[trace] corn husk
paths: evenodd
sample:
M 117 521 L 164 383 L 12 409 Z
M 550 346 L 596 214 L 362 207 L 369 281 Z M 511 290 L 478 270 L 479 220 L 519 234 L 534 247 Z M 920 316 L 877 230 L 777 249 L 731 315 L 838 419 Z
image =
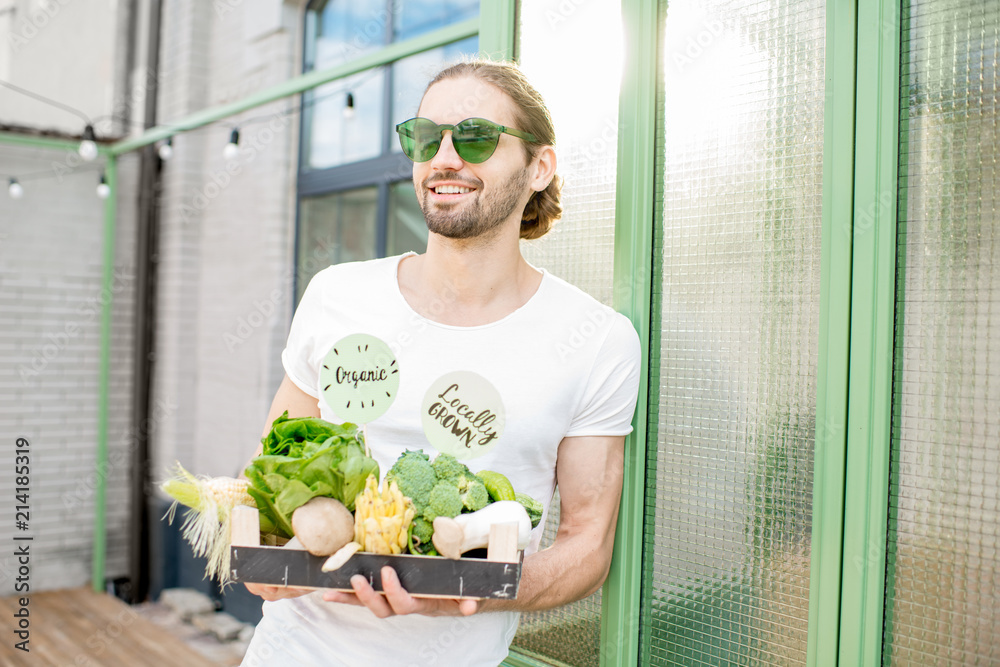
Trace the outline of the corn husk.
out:
M 204 476 L 196 476 L 185 470 L 178 462 L 173 477 L 161 484 L 161 489 L 174 499 L 165 516 L 172 524 L 179 503 L 187 507 L 182 528 L 182 536 L 191 545 L 195 556 L 207 558 L 205 577 L 218 579 L 223 587 L 231 583 L 230 564 L 230 537 L 232 508 L 236 505 L 257 506 L 246 490 L 246 481 L 223 477 L 211 478 Z

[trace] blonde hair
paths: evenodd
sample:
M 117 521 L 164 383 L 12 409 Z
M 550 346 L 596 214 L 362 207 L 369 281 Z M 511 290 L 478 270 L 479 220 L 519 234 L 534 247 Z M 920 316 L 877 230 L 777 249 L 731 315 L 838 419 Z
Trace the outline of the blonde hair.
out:
M 555 135 L 551 116 L 540 94 L 528 81 L 517 65 L 511 62 L 477 59 L 460 62 L 439 72 L 428 85 L 426 89 L 443 80 L 471 76 L 504 92 L 514 103 L 514 128 L 535 135 L 537 142 L 522 141 L 527 162 L 534 158 L 540 146 L 555 146 Z M 547 233 L 561 216 L 562 208 L 560 201 L 562 180 L 557 174 L 544 190 L 534 193 L 524 209 L 520 233 L 521 239 L 537 239 Z

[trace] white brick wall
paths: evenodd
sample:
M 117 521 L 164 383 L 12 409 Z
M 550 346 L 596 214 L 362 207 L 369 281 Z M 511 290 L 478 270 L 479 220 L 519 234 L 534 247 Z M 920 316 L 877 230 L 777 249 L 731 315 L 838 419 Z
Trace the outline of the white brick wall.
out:
M 81 169 L 61 179 L 51 178 L 26 181 L 23 200 L 0 196 L 0 347 L 0 430 L 6 440 L 0 448 L 7 460 L 0 463 L 0 497 L 10 509 L 0 521 L 0 544 L 11 546 L 14 530 L 14 439 L 24 437 L 30 441 L 31 493 L 31 591 L 84 585 L 90 581 L 95 492 L 100 469 L 95 464 L 97 438 L 104 206 L 95 194 L 98 171 Z M 119 161 L 119 215 L 117 221 L 110 386 L 109 463 L 107 473 L 107 575 L 120 577 L 127 570 L 128 480 L 132 440 L 127 436 L 131 418 L 134 287 L 136 159 L 132 155 Z M 0 145 L 0 172 L 25 173 L 43 171 L 65 156 L 57 152 Z M 0 596 L 14 592 L 12 548 L 5 548 L 0 559 Z
M 157 340 L 153 398 L 179 405 L 177 412 L 157 426 L 152 442 L 152 471 L 162 477 L 175 459 L 198 474 L 236 474 L 255 449 L 271 398 L 283 374 L 278 357 L 287 334 L 292 308 L 291 266 L 294 237 L 294 186 L 299 114 L 249 124 L 241 128 L 242 156 L 228 165 L 221 155 L 231 129 L 219 123 L 175 138 L 175 159 L 167 163 L 163 201 Z M 163 124 L 199 109 L 239 99 L 298 74 L 301 4 L 265 0 L 213 3 L 177 0 L 164 4 L 164 42 L 160 117 Z M 269 116 L 298 104 L 296 97 L 247 112 L 226 122 L 234 123 L 254 117 Z M 216 11 L 222 5 L 232 11 Z
M 174 138 L 175 158 L 164 165 L 150 424 L 151 470 L 159 481 L 175 459 L 203 474 L 234 474 L 256 447 L 269 402 L 283 374 L 279 358 L 291 316 L 298 113 L 287 118 L 247 125 L 241 135 L 246 151 L 236 163 L 240 173 L 227 176 L 221 153 L 230 129 L 217 124 Z M 0 427 L 10 441 L 0 451 L 13 452 L 13 439 L 20 435 L 32 442 L 32 590 L 84 585 L 90 579 L 94 502 L 100 314 L 89 315 L 88 300 L 100 301 L 102 210 L 94 192 L 97 172 L 81 175 L 27 182 L 25 199 L 14 201 L 0 191 L 0 317 Z M 165 0 L 163 8 L 159 121 L 164 124 L 198 110 L 243 97 L 299 73 L 302 1 L 283 3 L 278 0 Z M 136 434 L 131 433 L 135 237 L 138 155 L 120 159 L 118 239 L 115 263 L 121 287 L 114 301 L 107 520 L 107 577 L 127 575 L 130 457 Z M 50 79 L 39 83 L 76 93 L 96 88 L 93 116 L 119 111 L 125 99 L 135 121 L 141 117 L 146 71 L 141 61 L 134 66 L 132 90 L 111 93 L 115 69 L 109 62 L 82 74 L 68 66 L 64 72 L 75 81 L 62 87 L 53 65 L 84 47 L 58 35 L 72 26 L 69 12 L 43 37 L 41 33 L 31 42 L 50 46 L 38 57 Z M 0 173 L 25 173 L 51 167 L 51 152 L 0 145 Z M 0 555 L 0 596 L 13 591 L 14 559 Z M 297 97 L 242 114 L 242 119 L 275 113 L 299 103 Z M 12 457 L 7 467 L 0 463 L 0 491 L 12 506 Z M 11 544 L 13 515 L 0 522 L 0 543 Z M 53 126 L 47 115 L 24 114 L 16 122 Z M 24 64 L 19 55 L 0 64 L 14 72 Z M 18 375 L 36 359 L 37 374 Z M 68 322 L 79 328 L 62 340 Z M 119 19 L 113 12 L 105 16 L 110 27 Z M 144 56 L 144 35 L 139 38 L 139 57 Z M 121 53 L 120 43 L 101 52 Z M 112 28 L 97 33 L 111 40 Z

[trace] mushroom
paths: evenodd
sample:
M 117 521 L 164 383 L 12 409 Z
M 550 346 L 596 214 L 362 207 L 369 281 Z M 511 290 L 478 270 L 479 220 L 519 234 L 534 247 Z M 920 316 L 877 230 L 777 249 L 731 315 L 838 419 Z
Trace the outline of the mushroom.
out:
M 354 518 L 351 512 L 338 500 L 328 497 L 319 496 L 313 498 L 295 510 L 292 515 L 292 527 L 296 537 L 306 551 L 317 556 L 330 556 L 354 539 Z
M 434 532 L 432 538 L 434 546 L 441 555 L 456 560 L 467 551 L 488 546 L 491 524 L 516 523 L 518 527 L 518 549 L 522 550 L 528 545 L 531 529 L 531 521 L 524 507 L 518 501 L 497 501 L 476 512 L 460 514 L 454 518 L 439 516 L 433 522 Z

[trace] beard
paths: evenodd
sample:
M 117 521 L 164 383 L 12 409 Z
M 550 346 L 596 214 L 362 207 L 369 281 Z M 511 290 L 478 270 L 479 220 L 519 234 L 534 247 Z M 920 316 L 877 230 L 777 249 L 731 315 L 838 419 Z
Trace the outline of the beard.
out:
M 481 181 L 471 184 L 476 188 L 470 201 L 446 205 L 435 205 L 428 202 L 426 180 L 420 191 L 419 204 L 424 215 L 429 231 L 451 239 L 467 239 L 493 234 L 507 221 L 517 208 L 528 181 L 528 169 L 522 169 L 517 171 L 492 191 L 484 195 Z M 443 174 L 437 180 L 461 180 L 453 174 Z

